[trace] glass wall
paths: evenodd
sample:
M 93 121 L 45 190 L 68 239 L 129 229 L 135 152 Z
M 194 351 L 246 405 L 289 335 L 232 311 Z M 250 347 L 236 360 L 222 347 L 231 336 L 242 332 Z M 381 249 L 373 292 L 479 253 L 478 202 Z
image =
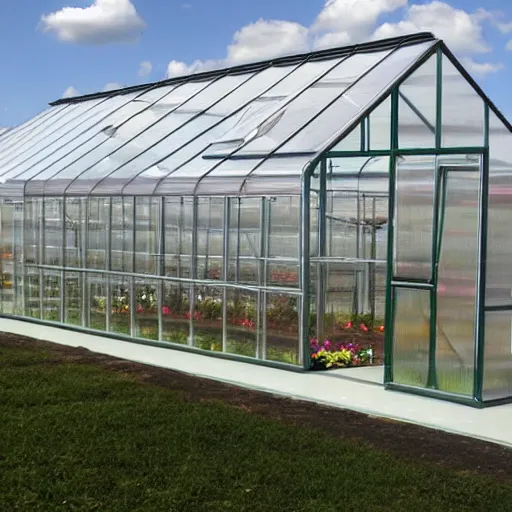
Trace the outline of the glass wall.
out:
M 22 315 L 150 341 L 176 343 L 199 349 L 243 356 L 292 365 L 303 364 L 299 333 L 301 302 L 299 283 L 299 254 L 300 198 L 296 196 L 270 197 L 120 197 L 26 198 L 24 209 L 4 204 L 2 219 L 2 237 L 6 244 L 2 249 L 4 313 L 13 313 L 16 303 L 20 304 Z M 25 265 L 16 272 L 16 254 L 23 252 Z M 14 281 L 23 284 L 17 291 Z

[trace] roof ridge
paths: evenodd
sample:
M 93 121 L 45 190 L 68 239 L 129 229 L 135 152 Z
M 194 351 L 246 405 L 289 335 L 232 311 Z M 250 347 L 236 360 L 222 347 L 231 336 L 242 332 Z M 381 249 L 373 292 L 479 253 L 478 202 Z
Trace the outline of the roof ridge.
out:
M 326 49 L 305 53 L 295 54 L 228 67 L 170 78 L 155 82 L 137 85 L 114 90 L 98 92 L 69 98 L 62 98 L 50 103 L 51 106 L 70 103 L 74 103 L 113 96 L 120 94 L 127 94 L 161 87 L 191 81 L 200 81 L 214 78 L 224 74 L 234 74 L 255 71 L 260 71 L 271 66 L 293 65 L 305 60 L 311 61 L 329 59 L 343 56 L 349 53 L 361 53 L 386 49 L 398 46 L 405 46 L 423 43 L 437 39 L 431 32 L 420 32 L 403 36 L 365 42 L 357 44 Z

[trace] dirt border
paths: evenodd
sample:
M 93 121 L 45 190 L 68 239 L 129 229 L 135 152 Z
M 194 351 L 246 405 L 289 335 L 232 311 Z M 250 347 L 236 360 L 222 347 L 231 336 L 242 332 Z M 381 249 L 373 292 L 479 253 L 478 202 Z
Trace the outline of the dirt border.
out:
M 147 385 L 154 385 L 183 393 L 185 399 L 192 401 L 219 401 L 253 414 L 283 422 L 320 430 L 336 437 L 368 444 L 380 450 L 390 452 L 405 460 L 421 460 L 460 471 L 489 476 L 512 483 L 512 449 L 492 443 L 387 419 L 381 419 L 354 412 L 281 397 L 257 391 L 249 390 L 207 379 L 192 376 L 178 372 L 95 353 L 83 348 L 69 347 L 9 333 L 0 333 L 0 357 L 3 348 L 23 347 L 24 349 L 45 350 L 49 356 L 48 360 L 30 364 L 58 364 L 62 363 L 83 364 L 95 364 L 109 370 L 127 375 Z

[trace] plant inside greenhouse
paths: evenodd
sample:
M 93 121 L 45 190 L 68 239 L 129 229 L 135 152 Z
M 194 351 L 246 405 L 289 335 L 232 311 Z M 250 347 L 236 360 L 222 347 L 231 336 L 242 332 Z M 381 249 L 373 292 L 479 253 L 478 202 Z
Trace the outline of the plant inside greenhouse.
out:
M 98 335 L 108 344 L 111 338 L 297 371 L 349 372 L 382 369 L 385 388 L 480 406 L 512 401 L 512 275 L 508 263 L 511 252 L 512 126 L 442 41 L 426 32 L 175 77 L 164 81 L 55 101 L 31 120 L 0 135 L 0 280 L 1 316 Z

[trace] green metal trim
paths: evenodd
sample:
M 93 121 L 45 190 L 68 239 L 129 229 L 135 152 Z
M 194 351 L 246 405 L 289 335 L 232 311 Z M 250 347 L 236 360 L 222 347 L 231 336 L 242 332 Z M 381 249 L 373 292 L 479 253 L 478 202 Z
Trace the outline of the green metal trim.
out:
M 304 369 L 299 366 L 295 366 L 290 364 L 270 361 L 232 354 L 206 350 L 186 345 L 170 342 L 156 341 L 133 337 L 112 332 L 101 331 L 69 324 L 40 320 L 35 318 L 4 314 L 0 314 L 0 318 L 24 322 L 26 323 L 46 326 L 60 329 L 71 332 L 75 332 L 99 336 L 108 339 L 118 340 L 146 346 L 162 348 L 201 355 L 207 355 L 212 357 L 266 367 L 274 368 L 299 373 L 304 373 Z
M 390 156 L 393 154 L 396 156 L 424 156 L 449 155 L 482 154 L 487 148 L 483 146 L 472 146 L 468 147 L 456 147 L 434 148 L 398 148 L 390 150 L 349 151 L 330 151 L 325 153 L 325 158 L 337 158 L 360 157 L 377 157 Z
M 363 118 L 363 119 L 360 124 L 360 151 L 363 152 L 367 150 L 366 143 L 366 129 L 365 122 L 367 118 Z
M 457 147 L 435 148 L 423 148 L 399 149 L 395 151 L 396 155 L 401 156 L 405 156 L 409 155 L 414 156 L 423 156 L 450 155 L 481 154 L 485 151 L 485 147 L 472 146 L 470 147 Z
M 398 128 L 399 106 L 399 90 L 396 86 L 392 91 L 391 95 L 390 142 L 391 153 L 389 165 L 388 215 L 388 233 L 386 285 L 385 326 L 384 363 L 385 363 L 384 380 L 385 384 L 393 381 L 393 350 L 394 316 L 394 293 L 392 285 L 393 277 L 394 241 L 396 174 L 396 154 L 394 151 L 398 146 Z
M 512 305 L 498 305 L 494 306 L 490 305 L 492 306 L 486 306 L 483 308 L 485 312 L 512 312 Z
M 385 383 L 385 389 L 387 390 L 396 391 L 411 394 L 422 396 L 428 398 L 436 399 L 476 408 L 483 408 L 484 404 L 471 398 L 436 390 L 409 386 L 401 384 L 391 383 Z
M 326 223 L 327 201 L 327 163 L 326 159 L 322 159 L 320 163 L 318 202 L 318 243 L 317 254 L 321 258 L 326 257 L 327 228 Z M 316 308 L 317 316 L 316 337 L 319 339 L 324 337 L 324 327 L 326 299 L 325 295 L 326 291 L 327 272 L 325 263 L 317 263 L 317 274 L 318 278 L 317 287 L 317 304 Z
M 436 148 L 441 148 L 442 144 L 442 112 L 443 74 L 443 69 L 442 65 L 443 59 L 443 53 L 441 48 L 437 48 L 436 57 L 436 116 L 435 139 L 435 144 Z
M 303 173 L 302 180 L 301 209 L 301 247 L 300 262 L 302 295 L 301 306 L 301 340 L 303 369 L 308 370 L 311 365 L 309 342 L 310 318 L 310 199 L 311 175 L 314 171 L 314 167 L 309 172 Z
M 481 176 L 480 191 L 481 189 L 480 212 L 480 227 L 479 267 L 477 277 L 477 288 L 478 292 L 477 301 L 477 317 L 475 339 L 476 347 L 474 371 L 474 396 L 477 401 L 483 402 L 485 355 L 485 324 L 486 316 L 485 312 L 486 290 L 486 279 L 487 245 L 489 189 L 489 151 L 487 150 L 482 154 Z M 484 120 L 485 131 L 488 135 L 489 127 L 489 108 L 486 104 Z
M 441 245 L 444 228 L 444 224 L 446 197 L 446 174 L 436 161 L 434 172 L 434 190 L 433 213 L 432 254 L 431 258 L 432 270 L 432 282 L 433 286 L 430 295 L 430 327 L 429 362 L 427 384 L 428 388 L 438 389 L 437 368 L 437 301 L 438 279 L 438 267 L 441 250 Z

